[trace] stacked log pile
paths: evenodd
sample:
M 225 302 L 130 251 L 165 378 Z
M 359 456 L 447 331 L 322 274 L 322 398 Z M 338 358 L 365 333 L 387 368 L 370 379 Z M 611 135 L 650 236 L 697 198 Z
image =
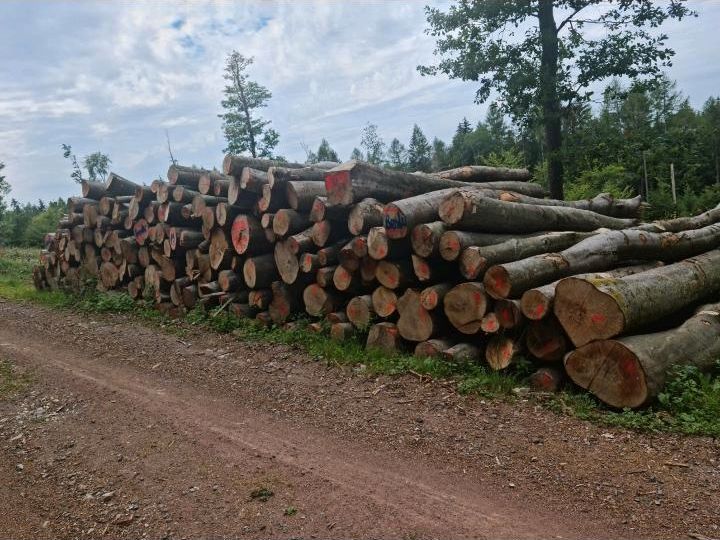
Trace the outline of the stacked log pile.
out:
M 82 196 L 68 200 L 68 213 L 48 237 L 34 276 L 37 288 L 80 288 L 91 278 L 101 290 L 125 289 L 132 298 L 152 299 L 161 312 L 177 317 L 196 307 L 283 326 L 302 313 L 319 321 L 309 327 L 341 341 L 362 331 L 368 346 L 390 351 L 411 350 L 418 356 L 437 356 L 456 363 L 481 362 L 498 371 L 524 358 L 537 367 L 530 380 L 537 389 L 554 390 L 567 378 L 615 407 L 639 407 L 661 390 L 669 366 L 686 363 L 708 368 L 720 354 L 720 304 L 701 305 L 720 297 L 720 206 L 696 217 L 641 224 L 641 198 L 616 199 L 606 193 L 583 201 L 548 200 L 542 187 L 531 182 L 528 170 L 469 166 L 433 174 L 394 172 L 364 162 L 297 164 L 227 155 L 221 172 L 172 165 L 165 181 L 143 186 L 112 173 L 105 183 L 83 182 Z

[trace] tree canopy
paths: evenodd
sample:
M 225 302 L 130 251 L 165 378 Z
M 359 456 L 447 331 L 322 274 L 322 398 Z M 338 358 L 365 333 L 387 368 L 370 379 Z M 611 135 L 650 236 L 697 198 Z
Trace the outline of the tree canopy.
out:
M 265 87 L 249 79 L 247 70 L 253 63 L 254 59 L 246 57 L 237 51 L 233 51 L 227 56 L 224 77 L 228 83 L 224 89 L 225 99 L 220 102 L 225 111 L 223 114 L 218 115 L 222 120 L 222 127 L 228 146 L 222 151 L 237 154 L 249 152 L 252 157 L 263 157 L 272 158 L 274 149 L 279 141 L 279 133 L 268 126 L 271 122 L 262 118 L 257 114 L 257 109 L 267 106 L 267 102 L 272 96 L 271 92 Z
M 563 195 L 562 122 L 569 112 L 587 102 L 592 96 L 591 84 L 612 77 L 626 76 L 633 80 L 651 79 L 660 75 L 663 67 L 670 65 L 674 52 L 667 44 L 667 35 L 655 30 L 669 19 L 680 19 L 693 14 L 683 0 L 523 0 L 457 0 L 447 11 L 427 6 L 428 33 L 436 38 L 435 54 L 441 58 L 437 64 L 417 67 L 423 75 L 442 73 L 454 78 L 479 82 L 475 101 L 486 102 L 494 90 L 501 97 L 500 107 L 516 121 L 530 128 L 539 123 L 544 130 L 549 186 L 553 196 L 560 199 Z

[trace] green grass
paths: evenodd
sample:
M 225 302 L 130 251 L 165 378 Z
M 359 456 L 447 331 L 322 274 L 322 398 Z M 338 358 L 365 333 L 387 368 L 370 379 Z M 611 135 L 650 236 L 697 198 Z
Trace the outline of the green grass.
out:
M 348 341 L 334 342 L 324 333 L 314 333 L 307 330 L 308 321 L 301 318 L 293 329 L 267 328 L 252 320 L 236 318 L 225 312 L 207 312 L 197 309 L 189 313 L 183 322 L 170 321 L 146 303 L 133 301 L 127 294 L 118 292 L 100 293 L 92 289 L 78 295 L 59 292 L 35 292 L 30 278 L 32 266 L 37 259 L 37 250 L 14 248 L 0 251 L 0 297 L 16 301 L 33 301 L 55 308 L 70 309 L 90 314 L 101 313 L 128 313 L 162 327 L 167 331 L 182 334 L 190 327 L 198 327 L 222 333 L 231 333 L 243 340 L 299 346 L 317 360 L 340 366 L 346 366 L 363 373 L 393 375 L 408 374 L 453 381 L 459 393 L 489 398 L 513 400 L 518 398 L 514 390 L 522 386 L 531 369 L 530 362 L 518 362 L 505 372 L 494 372 L 481 365 L 465 363 L 456 364 L 436 359 L 422 359 L 406 354 L 390 354 L 364 348 L 363 335 L 359 333 Z M 529 398 L 560 414 L 569 415 L 598 424 L 648 432 L 669 432 L 720 437 L 720 365 L 713 373 L 704 374 L 687 365 L 674 370 L 664 391 L 650 407 L 637 411 L 611 411 L 590 394 L 571 388 L 552 395 L 526 394 Z

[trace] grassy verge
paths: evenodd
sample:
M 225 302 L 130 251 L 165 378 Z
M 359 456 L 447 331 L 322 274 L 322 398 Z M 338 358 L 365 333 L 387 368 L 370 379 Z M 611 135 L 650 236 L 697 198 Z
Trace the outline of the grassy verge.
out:
M 56 308 L 67 308 L 86 313 L 127 313 L 159 325 L 172 332 L 182 333 L 192 326 L 224 333 L 232 333 L 245 341 L 259 341 L 300 346 L 316 359 L 338 365 L 350 366 L 361 372 L 394 375 L 407 373 L 454 381 L 458 392 L 477 395 L 487 398 L 518 399 L 516 389 L 523 387 L 525 378 L 530 373 L 530 364 L 521 362 L 501 373 L 492 371 L 479 364 L 455 364 L 435 359 L 422 359 L 406 354 L 389 354 L 364 349 L 361 335 L 340 344 L 328 339 L 327 335 L 310 332 L 306 328 L 307 321 L 300 319 L 296 327 L 290 330 L 262 327 L 252 320 L 238 319 L 224 312 L 216 314 L 193 310 L 182 323 L 171 323 L 148 304 L 135 302 L 126 294 L 89 291 L 81 295 L 72 295 L 60 292 L 36 292 L 30 279 L 32 265 L 36 259 L 36 250 L 8 249 L 0 252 L 0 298 L 17 301 L 33 301 Z M 713 373 L 703 374 L 688 365 L 674 370 L 664 392 L 652 406 L 640 411 L 611 411 L 589 394 L 570 388 L 553 395 L 527 394 L 528 399 L 534 400 L 551 410 L 601 424 L 651 432 L 669 432 L 720 437 L 720 365 Z

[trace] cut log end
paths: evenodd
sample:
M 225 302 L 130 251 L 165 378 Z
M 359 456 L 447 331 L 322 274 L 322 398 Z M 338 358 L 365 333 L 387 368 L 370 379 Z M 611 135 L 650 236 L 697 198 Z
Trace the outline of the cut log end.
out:
M 615 299 L 611 296 L 597 289 L 595 285 L 588 281 L 572 277 L 564 279 L 558 283 L 555 293 L 554 311 L 557 318 L 575 346 L 579 347 L 594 340 L 608 338 L 621 334 L 625 326 L 624 314 Z
M 327 193 L 328 202 L 333 205 L 349 205 L 353 203 L 352 184 L 350 175 L 350 171 L 346 170 L 334 171 L 330 170 L 325 175 L 325 185 Z
M 565 369 L 572 380 L 579 386 L 588 390 L 604 402 L 614 407 L 621 408 L 627 407 L 632 408 L 638 407 L 648 400 L 648 390 L 644 372 L 640 362 L 636 355 L 621 343 L 614 340 L 602 340 L 589 343 L 568 354 L 565 360 Z
M 489 268 L 485 274 L 483 281 L 486 289 L 489 295 L 496 299 L 507 298 L 511 290 L 511 285 L 508 274 L 505 268 L 498 265 Z
M 544 318 L 549 314 L 552 307 L 553 298 L 548 296 L 540 290 L 536 289 L 532 289 L 525 292 L 521 299 L 521 308 L 524 315 L 531 320 L 540 320 Z

